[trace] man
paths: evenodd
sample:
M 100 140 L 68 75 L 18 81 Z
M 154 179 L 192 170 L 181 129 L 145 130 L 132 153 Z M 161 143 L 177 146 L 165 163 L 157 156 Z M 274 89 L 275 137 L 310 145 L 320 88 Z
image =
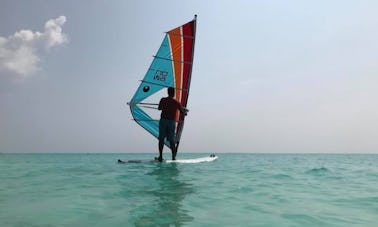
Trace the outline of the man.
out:
M 177 148 L 175 145 L 174 137 L 175 133 L 175 122 L 177 109 L 181 112 L 186 115 L 187 111 L 181 104 L 174 99 L 175 89 L 172 87 L 168 87 L 168 97 L 162 98 L 159 103 L 158 109 L 162 111 L 161 114 L 161 118 L 159 122 L 159 154 L 158 161 L 162 162 L 163 158 L 162 154 L 164 145 L 164 140 L 166 137 L 169 142 L 172 153 L 172 160 L 176 159 Z

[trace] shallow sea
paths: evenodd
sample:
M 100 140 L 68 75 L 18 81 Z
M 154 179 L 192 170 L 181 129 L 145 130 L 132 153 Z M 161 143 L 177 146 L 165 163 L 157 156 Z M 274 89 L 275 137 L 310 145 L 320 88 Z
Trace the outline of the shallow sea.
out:
M 214 162 L 193 164 L 165 163 L 117 164 L 116 159 L 150 159 L 155 154 L 0 154 L 0 226 L 128 226 L 378 226 L 378 154 L 218 154 L 219 158 Z M 190 158 L 201 157 L 208 154 L 185 154 L 179 154 L 179 158 Z

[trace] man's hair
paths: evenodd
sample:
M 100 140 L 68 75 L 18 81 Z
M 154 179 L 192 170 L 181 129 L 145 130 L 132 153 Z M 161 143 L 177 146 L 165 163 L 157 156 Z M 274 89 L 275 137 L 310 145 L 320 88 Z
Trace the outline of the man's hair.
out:
M 168 94 L 170 97 L 174 97 L 175 89 L 173 87 L 169 87 L 168 90 Z

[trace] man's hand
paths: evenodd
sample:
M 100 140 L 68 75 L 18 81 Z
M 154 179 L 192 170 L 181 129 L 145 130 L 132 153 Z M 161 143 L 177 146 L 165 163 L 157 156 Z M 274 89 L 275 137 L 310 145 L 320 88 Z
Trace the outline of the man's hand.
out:
M 188 114 L 186 113 L 190 111 L 184 107 L 183 107 L 181 111 L 185 116 Z

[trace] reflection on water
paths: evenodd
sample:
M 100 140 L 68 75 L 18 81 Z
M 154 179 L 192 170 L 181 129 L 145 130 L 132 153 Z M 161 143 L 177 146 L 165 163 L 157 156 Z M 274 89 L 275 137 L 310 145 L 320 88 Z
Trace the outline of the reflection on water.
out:
M 150 192 L 154 197 L 154 204 L 150 204 L 150 206 L 144 210 L 149 211 L 138 218 L 135 223 L 136 226 L 180 226 L 187 224 L 193 220 L 193 217 L 187 214 L 186 210 L 182 208 L 182 201 L 187 195 L 193 192 L 192 184 L 187 183 L 179 180 L 180 171 L 179 170 L 176 163 L 163 163 L 158 165 L 150 172 L 146 175 L 154 176 L 159 186 L 154 188 Z

